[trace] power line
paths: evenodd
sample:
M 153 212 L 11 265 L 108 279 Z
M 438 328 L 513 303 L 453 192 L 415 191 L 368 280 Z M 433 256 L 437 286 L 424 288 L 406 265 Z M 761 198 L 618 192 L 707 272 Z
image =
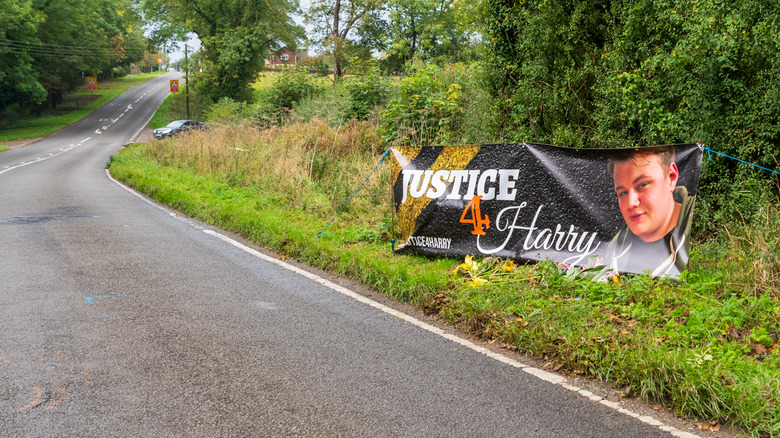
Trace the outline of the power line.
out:
M 17 46 L 18 47 L 35 47 L 57 49 L 62 49 L 69 50 L 67 49 L 78 50 L 92 50 L 95 48 L 93 47 L 78 45 L 68 45 L 52 43 L 33 42 L 25 41 L 12 40 L 5 38 L 0 38 L 0 43 Z
M 95 52 L 74 52 L 52 51 L 40 50 L 20 49 L 4 47 L 0 46 L 0 53 L 8 53 L 20 55 L 26 54 L 31 55 L 60 56 L 86 56 L 98 54 Z
M 93 47 L 66 45 L 62 45 L 47 43 L 36 43 L 12 40 L 0 38 L 0 53 L 26 54 L 37 55 L 49 55 L 53 56 L 62 55 L 90 55 L 105 49 Z

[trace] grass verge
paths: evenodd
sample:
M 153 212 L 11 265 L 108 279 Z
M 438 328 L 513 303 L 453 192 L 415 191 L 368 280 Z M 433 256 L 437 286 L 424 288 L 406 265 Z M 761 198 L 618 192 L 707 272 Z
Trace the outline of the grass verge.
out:
M 545 360 L 549 369 L 569 374 L 591 376 L 620 387 L 623 392 L 666 405 L 680 415 L 709 424 L 715 421 L 728 422 L 752 437 L 780 435 L 780 346 L 780 315 L 776 280 L 738 280 L 742 272 L 754 272 L 759 259 L 749 255 L 749 247 L 736 245 L 761 231 L 763 252 L 776 253 L 780 240 L 780 212 L 769 204 L 762 223 L 733 228 L 721 239 L 695 245 L 684 281 L 657 280 L 642 276 L 624 276 L 607 283 L 586 281 L 550 262 L 521 266 L 491 258 L 476 260 L 430 259 L 393 253 L 389 239 L 394 224 L 388 206 L 388 171 L 382 167 L 319 239 L 318 235 L 380 158 L 368 145 L 377 143 L 366 125 L 352 123 L 334 130 L 322 122 L 260 130 L 246 126 L 214 127 L 213 131 L 130 147 L 111 159 L 110 170 L 116 178 L 197 219 L 243 235 L 259 244 L 318 267 L 353 277 L 389 296 L 415 304 L 467 332 Z M 766 260 L 760 270 L 774 272 L 776 259 Z

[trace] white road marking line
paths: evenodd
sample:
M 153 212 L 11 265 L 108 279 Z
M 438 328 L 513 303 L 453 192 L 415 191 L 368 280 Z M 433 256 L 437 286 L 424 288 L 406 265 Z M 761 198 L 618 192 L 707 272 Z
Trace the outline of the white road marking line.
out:
M 544 370 L 529 366 L 504 355 L 491 351 L 457 335 L 447 333 L 442 329 L 426 323 L 411 316 L 352 291 L 317 275 L 273 257 L 268 256 L 256 250 L 213 230 L 207 229 L 190 220 L 185 216 L 180 215 L 148 199 L 138 192 L 113 178 L 107 168 L 106 175 L 118 185 L 140 199 L 171 216 L 258 258 L 276 265 L 305 277 L 350 298 L 405 321 L 431 333 L 435 334 L 500 362 L 522 370 L 535 377 L 578 394 L 622 414 L 630 416 L 679 438 L 701 438 L 697 435 L 692 434 L 664 424 L 660 421 L 650 416 L 643 416 L 621 407 L 619 403 L 609 401 L 586 390 L 568 384 L 565 377 Z
M 4 170 L 0 171 L 0 174 L 22 167 L 40 162 L 48 159 L 53 158 L 67 152 L 81 145 L 85 142 L 91 139 L 91 137 L 83 140 L 77 144 L 71 144 L 66 148 L 60 148 L 58 153 L 51 153 L 47 156 L 38 158 L 33 161 L 26 162 L 22 162 L 15 166 L 5 166 Z

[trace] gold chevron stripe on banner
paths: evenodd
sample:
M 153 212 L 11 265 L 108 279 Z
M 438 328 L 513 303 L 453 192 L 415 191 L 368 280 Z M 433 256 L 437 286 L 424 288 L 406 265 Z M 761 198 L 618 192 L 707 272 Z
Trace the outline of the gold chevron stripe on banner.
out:
M 435 161 L 428 169 L 435 172 L 439 170 L 464 170 L 481 149 L 482 145 L 465 145 L 463 146 L 449 146 L 443 147 L 441 152 Z M 414 227 L 421 212 L 427 207 L 431 199 L 425 196 L 418 198 L 409 199 L 406 203 L 399 206 L 397 212 L 399 222 L 400 240 L 401 244 L 395 248 L 402 249 L 414 231 Z M 421 147 L 398 147 L 392 148 L 394 159 L 392 163 L 392 173 L 394 185 L 399 176 L 402 167 L 412 162 L 422 149 Z

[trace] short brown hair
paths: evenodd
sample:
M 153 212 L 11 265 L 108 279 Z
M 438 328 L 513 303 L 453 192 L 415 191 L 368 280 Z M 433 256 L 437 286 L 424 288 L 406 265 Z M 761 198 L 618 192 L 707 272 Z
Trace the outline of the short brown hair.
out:
M 625 162 L 636 158 L 642 156 L 644 157 L 652 155 L 657 155 L 664 166 L 664 168 L 668 168 L 671 164 L 675 162 L 675 148 L 672 146 L 662 146 L 658 147 L 650 147 L 618 150 L 609 157 L 607 170 L 609 174 L 614 177 L 614 167 L 616 162 Z

